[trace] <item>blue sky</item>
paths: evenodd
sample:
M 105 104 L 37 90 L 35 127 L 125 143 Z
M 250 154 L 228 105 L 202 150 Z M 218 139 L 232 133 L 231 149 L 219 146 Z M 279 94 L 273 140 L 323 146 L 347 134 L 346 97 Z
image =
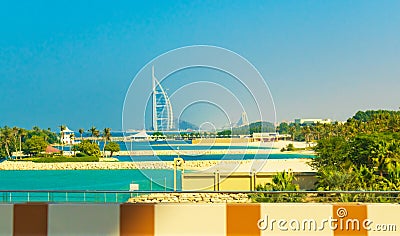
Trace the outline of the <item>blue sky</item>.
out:
M 66 124 L 73 129 L 88 128 L 93 125 L 99 128 L 110 127 L 115 130 L 121 129 L 121 114 L 126 92 L 134 77 L 144 65 L 157 56 L 178 47 L 200 44 L 214 45 L 232 50 L 246 58 L 261 72 L 271 91 L 276 106 L 277 120 L 291 120 L 298 117 L 320 117 L 344 120 L 360 109 L 397 109 L 400 105 L 400 1 L 361 1 L 352 1 L 143 1 L 18 1 L 0 1 L 0 67 L 1 107 L 0 125 L 19 126 L 27 128 L 37 125 L 54 129 L 61 124 Z M 185 119 L 195 119 L 198 115 L 185 114 Z M 168 87 L 174 87 L 173 81 Z

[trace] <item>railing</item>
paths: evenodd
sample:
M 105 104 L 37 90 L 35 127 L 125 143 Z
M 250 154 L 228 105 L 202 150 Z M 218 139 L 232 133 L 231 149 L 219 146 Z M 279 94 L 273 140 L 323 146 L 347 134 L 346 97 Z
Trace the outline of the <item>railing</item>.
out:
M 69 190 L 0 190 L 0 203 L 42 202 L 52 202 L 63 203 L 67 202 L 76 203 L 120 203 L 127 202 L 129 198 L 136 197 L 140 195 L 155 194 L 169 194 L 173 193 L 190 194 L 248 194 L 255 202 L 395 202 L 400 203 L 400 191 L 175 191 L 103 191 Z
M 137 196 L 144 193 L 128 191 L 93 191 L 71 190 L 6 190 L 0 190 L 0 202 L 5 203 L 33 202 L 55 202 L 62 203 L 66 202 L 85 203 L 116 203 L 127 202 L 129 198 Z

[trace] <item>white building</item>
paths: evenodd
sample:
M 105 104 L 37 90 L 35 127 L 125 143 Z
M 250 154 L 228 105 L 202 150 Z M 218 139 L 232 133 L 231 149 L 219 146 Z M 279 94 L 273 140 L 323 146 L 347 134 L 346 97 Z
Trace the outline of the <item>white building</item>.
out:
M 280 134 L 276 132 L 265 132 L 263 133 L 253 133 L 252 136 L 254 142 L 266 142 L 275 141 L 281 139 L 287 138 L 291 136 L 287 134 Z
M 318 124 L 316 123 L 325 124 L 331 124 L 332 122 L 332 120 L 330 119 L 305 119 L 299 118 L 301 119 L 295 119 L 294 122 L 296 124 L 303 125 Z
M 74 131 L 70 130 L 68 127 L 64 127 L 66 128 L 62 131 L 61 132 L 61 142 L 66 145 L 71 145 L 75 144 L 75 138 Z
M 151 136 L 147 134 L 145 130 L 140 131 L 139 133 L 132 135 L 131 135 L 127 138 L 134 141 L 151 140 Z

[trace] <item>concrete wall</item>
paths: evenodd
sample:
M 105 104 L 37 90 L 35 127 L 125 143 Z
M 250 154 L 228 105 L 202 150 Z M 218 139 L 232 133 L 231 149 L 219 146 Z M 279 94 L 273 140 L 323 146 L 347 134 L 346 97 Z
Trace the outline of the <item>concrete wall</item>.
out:
M 222 174 L 210 173 L 185 173 L 183 179 L 183 185 L 182 190 L 218 190 L 222 191 L 226 190 L 237 191 L 253 190 L 258 184 L 264 185 L 267 183 L 271 183 L 273 177 L 277 173 L 268 173 L 264 172 L 256 173 L 254 177 L 249 173 L 236 173 L 238 172 L 227 175 Z M 301 190 L 309 190 L 314 188 L 314 184 L 317 180 L 314 172 L 300 172 L 298 173 L 294 173 L 297 179 L 294 183 L 299 184 Z
M 215 176 L 213 175 L 195 175 L 187 174 L 185 173 L 183 178 L 182 179 L 182 190 L 203 190 L 214 191 L 215 181 Z
M 13 217 L 14 206 L 11 204 L 0 204 L 0 235 L 11 235 L 13 231 L 13 220 L 12 215 Z
M 252 204 L 78 204 L 58 204 L 32 203 L 30 204 L 0 205 L 0 235 L 158 235 L 284 235 L 325 235 L 334 236 L 347 235 L 400 235 L 400 206 L 396 204 L 324 204 L 302 203 L 274 203 Z

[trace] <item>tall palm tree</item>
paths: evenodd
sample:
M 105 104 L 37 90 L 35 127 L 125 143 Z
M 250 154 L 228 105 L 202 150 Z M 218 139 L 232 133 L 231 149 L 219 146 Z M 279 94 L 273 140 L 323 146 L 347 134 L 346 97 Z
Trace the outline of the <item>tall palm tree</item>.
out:
M 91 137 L 94 138 L 95 136 L 95 134 L 97 130 L 95 126 L 93 126 L 88 130 L 91 134 Z M 93 138 L 92 141 L 93 143 Z
M 17 127 L 13 127 L 11 130 L 11 134 L 13 146 L 13 151 L 16 152 L 18 151 L 18 143 L 17 138 L 18 140 L 18 134 L 19 128 Z
M 74 149 L 73 151 L 74 151 L 73 155 L 75 156 L 76 154 L 75 149 L 71 147 L 75 146 L 74 145 L 74 142 L 75 134 L 73 133 L 70 134 L 70 139 L 71 149 L 69 150 Z
M 105 157 L 105 147 L 107 143 L 107 141 L 110 141 L 111 139 L 111 128 L 104 128 L 103 133 L 104 142 L 103 147 L 103 154 Z
M 83 141 L 83 137 L 84 129 L 82 128 L 81 127 L 78 131 L 80 134 L 81 141 Z
M 309 143 L 310 139 L 309 141 L 310 138 L 311 130 L 309 126 L 305 126 L 304 128 L 303 126 L 302 132 L 305 138 L 306 143 Z
M 61 155 L 63 155 L 64 151 L 64 133 L 65 135 L 64 131 L 66 130 L 66 126 L 64 125 L 60 125 L 59 128 L 60 128 L 61 144 L 62 149 L 61 151 Z
M 21 154 L 22 150 L 22 142 L 23 136 L 24 138 L 27 134 L 26 130 L 25 130 L 21 128 L 18 130 L 19 142 L 19 150 Z
M 296 127 L 293 125 L 289 127 L 289 132 L 291 135 L 293 143 L 294 142 L 296 130 Z
M 100 136 L 100 131 L 96 129 L 93 133 L 94 138 L 95 138 L 97 141 Z M 98 141 L 97 144 L 99 145 Z

